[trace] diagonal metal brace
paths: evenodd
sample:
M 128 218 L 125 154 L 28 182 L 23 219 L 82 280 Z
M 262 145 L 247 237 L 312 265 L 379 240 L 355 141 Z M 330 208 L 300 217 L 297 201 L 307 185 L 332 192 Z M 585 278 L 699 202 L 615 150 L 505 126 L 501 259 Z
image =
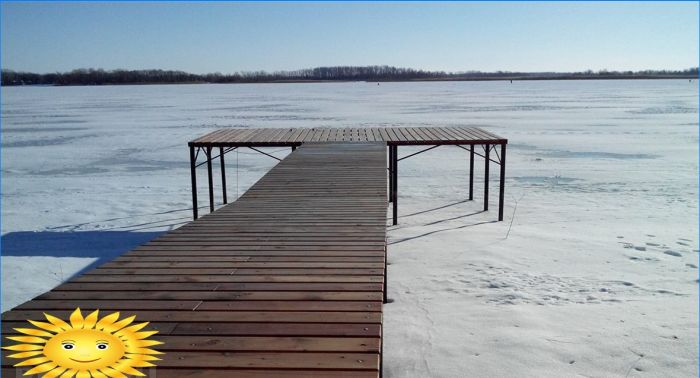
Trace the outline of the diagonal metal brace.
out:
M 436 145 L 420 151 L 406 156 L 398 159 L 397 161 L 400 161 L 411 157 L 428 151 L 433 149 L 439 147 L 439 145 Z
M 470 151 L 470 149 L 468 149 L 461 145 L 455 145 L 458 147 L 467 151 Z M 485 156 L 475 151 L 474 150 L 474 154 L 483 158 L 485 158 Z M 489 158 L 490 161 L 496 164 L 499 164 L 500 166 L 500 161 L 497 161 L 493 159 Z
M 200 163 L 195 166 L 197 168 L 205 164 L 210 160 L 213 160 L 219 157 L 221 155 L 218 155 L 214 157 L 209 159 L 209 158 L 203 162 Z M 239 147 L 230 147 L 224 151 L 224 155 L 225 154 L 229 152 L 238 148 Z M 197 159 L 197 155 L 198 157 L 200 147 L 198 147 L 197 154 L 195 157 L 195 162 Z M 204 152 L 205 154 L 206 156 L 206 152 Z
M 277 160 L 279 161 L 283 160 L 272 155 L 257 149 L 253 147 L 248 147 L 248 148 L 260 153 L 267 156 Z

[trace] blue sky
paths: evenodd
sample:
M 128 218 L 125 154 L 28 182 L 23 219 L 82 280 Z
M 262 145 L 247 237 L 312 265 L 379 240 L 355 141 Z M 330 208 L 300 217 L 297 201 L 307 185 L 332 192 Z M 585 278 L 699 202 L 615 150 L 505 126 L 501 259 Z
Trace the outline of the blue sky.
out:
M 456 71 L 477 70 L 542 71 L 670 69 L 680 69 L 698 66 L 698 3 L 645 2 L 601 3 L 464 2 L 442 3 L 323 3 L 185 3 L 4 3 L 0 5 L 1 20 L 2 68 L 37 72 L 63 71 L 81 67 L 138 69 L 145 68 L 177 69 L 196 73 L 294 69 L 328 65 L 367 65 L 382 64 L 436 70 Z

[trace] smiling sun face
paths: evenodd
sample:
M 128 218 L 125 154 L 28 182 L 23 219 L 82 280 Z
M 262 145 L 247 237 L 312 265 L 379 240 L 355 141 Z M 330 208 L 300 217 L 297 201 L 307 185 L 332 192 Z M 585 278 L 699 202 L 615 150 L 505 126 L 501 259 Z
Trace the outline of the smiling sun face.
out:
M 113 313 L 98 320 L 98 311 L 93 312 L 84 318 L 79 308 L 70 315 L 70 324 L 49 314 L 44 314 L 49 323 L 34 321 L 28 321 L 38 328 L 16 328 L 15 330 L 27 336 L 12 336 L 7 339 L 23 343 L 2 348 L 4 349 L 19 352 L 6 357 L 27 359 L 15 365 L 16 367 L 25 366 L 35 366 L 23 375 L 44 374 L 43 378 L 62 377 L 125 377 L 125 375 L 145 375 L 134 368 L 155 366 L 151 361 L 160 360 L 153 355 L 162 353 L 148 348 L 163 343 L 146 339 L 158 331 L 138 332 L 149 323 L 130 324 L 134 321 L 135 316 L 119 320 L 119 313 Z
M 87 370 L 100 368 L 111 365 L 120 360 L 125 355 L 125 347 L 121 340 L 113 335 L 101 331 L 81 329 L 69 331 L 55 336 L 46 343 L 43 349 L 44 355 L 59 366 L 63 366 Z

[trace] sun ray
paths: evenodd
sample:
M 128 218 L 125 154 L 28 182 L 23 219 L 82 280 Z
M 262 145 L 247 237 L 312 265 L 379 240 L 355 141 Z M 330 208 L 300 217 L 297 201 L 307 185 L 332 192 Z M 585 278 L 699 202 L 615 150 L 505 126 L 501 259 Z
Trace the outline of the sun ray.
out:
M 140 330 L 149 324 L 149 322 L 143 322 L 145 323 L 140 323 L 126 327 L 125 327 L 114 334 L 127 333 L 134 333 Z
M 105 327 L 104 330 L 108 332 L 113 333 L 127 326 L 132 323 L 135 319 L 135 315 L 130 317 L 126 318 Z
M 13 358 L 18 358 L 16 359 L 22 358 L 26 358 L 35 356 L 39 355 L 43 353 L 43 351 L 30 351 L 28 352 L 22 352 L 9 355 L 6 357 Z
M 118 320 L 120 314 L 119 312 L 115 312 L 104 317 L 98 321 L 95 327 L 95 328 L 99 330 L 103 330 L 106 327 L 111 325 Z
M 156 366 L 155 364 L 145 361 L 139 360 L 135 360 L 131 362 L 131 365 L 134 367 L 152 367 Z
M 163 344 L 163 342 L 155 340 L 139 340 L 135 342 L 135 345 L 139 347 L 147 347 L 152 346 L 159 345 Z
M 129 354 L 128 354 L 127 353 L 127 357 L 135 360 L 150 361 L 156 361 L 161 360 L 160 358 L 150 355 Z
M 37 328 L 15 328 L 21 335 L 9 336 L 8 339 L 19 343 L 1 348 L 15 353 L 5 356 L 9 358 L 22 359 L 15 367 L 27 366 L 32 368 L 25 375 L 43 374 L 42 378 L 127 378 L 127 376 L 146 376 L 137 368 L 147 368 L 156 366 L 154 362 L 161 360 L 156 356 L 164 353 L 151 348 L 164 342 L 148 339 L 159 332 L 143 329 L 150 323 L 146 322 L 132 324 L 136 317 L 130 316 L 120 320 L 120 313 L 116 312 L 100 318 L 98 309 L 84 316 L 80 308 L 76 308 L 69 316 L 69 322 L 45 313 L 48 322 L 28 321 Z
M 133 337 L 137 339 L 145 339 L 157 333 L 157 331 L 148 331 L 144 332 L 139 332 L 133 333 Z
M 80 308 L 77 308 L 70 316 L 69 320 L 70 318 L 71 325 L 73 329 L 82 329 L 84 324 L 84 319 L 81 312 Z
M 59 366 L 55 363 L 51 362 L 47 362 L 40 365 L 36 366 L 25 373 L 24 375 L 28 375 L 26 376 L 47 372 Z
M 84 327 L 85 329 L 89 329 L 94 328 L 95 325 L 98 319 L 99 310 L 95 310 L 86 317 L 85 318 L 84 323 Z
M 49 358 L 45 357 L 38 357 L 29 359 L 21 362 L 15 365 L 16 366 L 31 366 L 41 364 L 49 361 Z
M 44 313 L 44 315 L 49 322 L 54 325 L 58 327 L 64 331 L 66 331 L 72 328 L 69 324 L 59 318 L 58 318 L 46 313 Z
M 62 374 L 62 373 L 68 369 L 61 367 L 60 366 L 48 372 L 41 377 L 44 378 L 55 378 Z
M 6 338 L 15 341 L 27 343 L 40 344 L 46 343 L 47 340 L 39 337 L 31 336 L 9 336 Z
M 47 323 L 38 321 L 28 320 L 31 324 L 39 328 L 55 333 L 60 333 L 64 331 L 63 329 L 57 326 L 50 323 Z
M 146 375 L 137 370 L 131 367 L 131 363 L 127 360 L 121 360 L 114 366 L 115 370 L 131 375 L 141 376 L 145 376 Z
M 7 347 L 3 347 L 3 349 L 13 351 L 27 351 L 42 350 L 44 347 L 40 345 L 22 344 L 18 344 L 16 345 L 9 346 Z
M 147 348 L 138 348 L 133 351 L 134 352 L 129 352 L 133 354 L 149 355 L 153 354 L 157 355 L 159 354 L 163 354 L 163 353 L 156 350 L 151 349 Z
M 77 370 L 73 369 L 68 369 L 59 377 L 62 378 L 70 378 L 74 377 L 77 372 Z
M 112 368 L 107 368 L 99 370 L 109 377 L 114 378 L 126 378 L 126 375 Z
M 52 337 L 55 335 L 52 333 L 36 329 L 28 328 L 14 328 L 15 331 L 28 335 L 32 336 L 45 337 Z

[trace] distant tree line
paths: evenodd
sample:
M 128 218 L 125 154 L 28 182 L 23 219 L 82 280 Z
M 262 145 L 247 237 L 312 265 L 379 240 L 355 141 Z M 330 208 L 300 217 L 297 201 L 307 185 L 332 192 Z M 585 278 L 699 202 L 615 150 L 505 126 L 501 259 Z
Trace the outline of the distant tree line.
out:
M 679 71 L 663 70 L 628 71 L 609 71 L 605 70 L 563 73 L 549 72 L 509 72 L 505 71 L 489 72 L 474 71 L 458 72 L 430 71 L 384 66 L 333 66 L 287 71 L 268 72 L 264 71 L 240 72 L 229 74 L 214 73 L 206 74 L 193 74 L 181 71 L 150 69 L 152 70 L 128 70 L 78 69 L 67 72 L 62 72 L 41 74 L 3 69 L 0 78 L 2 86 L 31 85 L 101 85 L 199 83 L 248 83 L 314 81 L 400 81 L 423 80 L 542 80 L 565 79 L 616 79 L 659 78 L 698 78 L 698 67 Z

